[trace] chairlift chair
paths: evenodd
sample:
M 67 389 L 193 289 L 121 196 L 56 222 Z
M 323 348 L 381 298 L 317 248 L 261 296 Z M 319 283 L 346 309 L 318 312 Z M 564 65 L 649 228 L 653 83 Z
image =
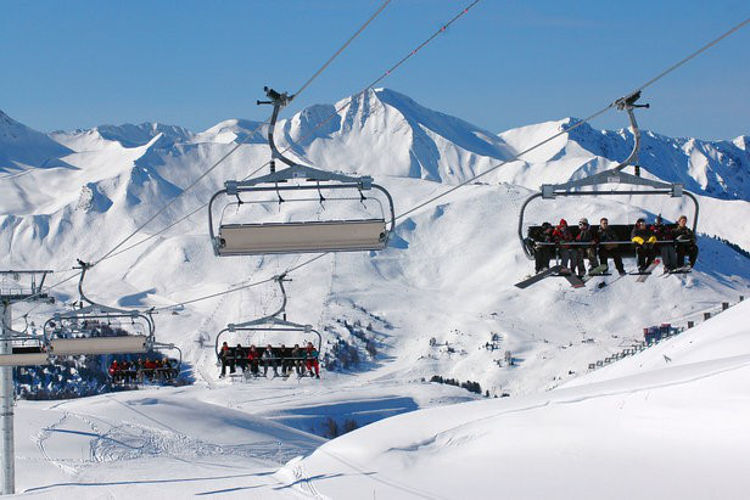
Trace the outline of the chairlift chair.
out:
M 292 322 L 286 320 L 285 308 L 287 303 L 287 297 L 283 282 L 289 280 L 283 275 L 275 277 L 275 280 L 280 288 L 282 295 L 282 305 L 274 312 L 266 316 L 257 319 L 239 323 L 230 323 L 216 335 L 215 346 L 215 351 L 218 359 L 221 353 L 221 345 L 223 341 L 224 335 L 232 333 L 242 332 L 250 334 L 268 333 L 275 336 L 290 336 L 296 333 L 311 334 L 317 336 L 317 350 L 319 354 L 322 347 L 322 335 L 310 325 L 304 325 Z M 248 348 L 250 344 L 243 346 Z
M 61 356 L 69 355 L 130 354 L 147 353 L 155 344 L 155 324 L 150 310 L 145 312 L 115 308 L 95 303 L 85 296 L 82 286 L 86 272 L 92 265 L 79 261 L 81 272 L 79 284 L 80 303 L 89 305 L 66 312 L 57 313 L 45 323 L 43 330 L 45 341 L 49 354 Z M 110 327 L 114 323 L 117 331 L 125 331 L 126 335 L 104 336 L 92 336 L 96 328 Z M 126 333 L 128 329 L 138 331 L 135 335 Z
M 615 105 L 618 110 L 627 112 L 634 139 L 634 146 L 629 156 L 614 168 L 588 176 L 584 178 L 559 184 L 543 184 L 539 192 L 533 194 L 525 200 L 520 211 L 518 227 L 518 234 L 524 253 L 530 260 L 534 259 L 533 248 L 529 245 L 524 233 L 524 217 L 527 207 L 534 199 L 553 200 L 558 197 L 592 196 L 601 197 L 608 196 L 641 195 L 662 196 L 674 198 L 688 197 L 694 204 L 692 231 L 696 233 L 699 211 L 699 204 L 697 198 L 691 193 L 684 189 L 684 185 L 680 183 L 667 183 L 641 177 L 638 156 L 640 146 L 641 136 L 634 112 L 634 108 L 648 108 L 650 104 L 635 104 L 642 93 L 638 92 L 615 100 Z M 616 189 L 604 190 L 597 187 L 605 184 L 615 184 L 629 186 L 635 186 L 641 189 L 615 190 Z M 622 171 L 627 167 L 633 165 L 636 174 L 632 174 Z M 629 241 L 624 241 L 619 243 L 631 245 Z M 583 189 L 591 186 L 590 190 Z
M 280 109 L 294 98 L 265 87 L 266 94 L 271 101 L 258 101 L 258 104 L 270 104 L 274 107 L 268 130 L 268 139 L 272 154 L 269 174 L 255 178 L 241 181 L 229 180 L 225 182 L 225 188 L 214 194 L 209 203 L 209 232 L 216 256 L 228 256 L 322 252 L 368 251 L 384 249 L 395 226 L 395 213 L 392 197 L 384 187 L 374 183 L 371 176 L 356 177 L 338 173 L 328 172 L 296 163 L 282 154 L 275 145 L 273 133 Z M 228 198 L 233 201 L 227 203 L 224 208 L 230 205 L 239 207 L 246 203 L 258 203 L 257 199 L 243 199 L 242 194 L 275 193 L 277 203 L 293 203 L 297 201 L 312 200 L 316 198 L 284 199 L 282 193 L 301 193 L 317 191 L 320 204 L 345 200 L 376 200 L 381 212 L 370 218 L 330 220 L 312 220 L 265 223 L 261 222 L 225 223 L 223 209 L 217 227 L 214 222 L 214 205 L 219 199 Z M 353 193 L 359 196 L 324 197 L 322 193 L 328 191 Z M 364 192 L 377 191 L 385 198 L 388 207 L 384 210 L 382 201 L 376 196 L 366 197 Z M 275 159 L 289 166 L 276 172 Z M 274 200 L 262 200 L 261 203 L 268 203 Z

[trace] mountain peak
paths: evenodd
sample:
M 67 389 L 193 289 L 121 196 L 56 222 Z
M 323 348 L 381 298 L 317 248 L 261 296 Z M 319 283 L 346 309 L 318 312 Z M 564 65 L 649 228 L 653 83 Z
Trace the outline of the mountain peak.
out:
M 15 120 L 0 110 L 0 171 L 20 169 L 27 167 L 45 167 L 58 166 L 62 163 L 58 159 L 71 153 L 72 151 L 51 139 L 47 135 L 32 129 Z
M 185 128 L 177 125 L 161 124 L 157 122 L 144 122 L 140 124 L 100 125 L 95 128 L 104 139 L 118 142 L 124 147 L 131 148 L 145 145 L 152 141 L 158 134 L 162 134 L 163 137 L 160 142 L 160 147 L 169 147 L 175 143 L 190 141 L 195 134 Z

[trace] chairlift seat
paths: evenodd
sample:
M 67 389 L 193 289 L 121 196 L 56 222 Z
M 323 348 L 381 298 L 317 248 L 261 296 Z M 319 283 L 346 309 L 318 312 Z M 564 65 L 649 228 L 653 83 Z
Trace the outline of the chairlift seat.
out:
M 253 224 L 226 224 L 219 227 L 217 251 L 220 256 L 243 255 L 253 255 L 275 253 L 304 253 L 381 250 L 385 248 L 387 241 L 386 223 L 384 219 L 368 219 L 360 220 L 320 221 Z
M 114 337 L 69 338 L 54 338 L 50 340 L 50 353 L 58 356 L 69 355 L 85 355 L 114 354 L 119 353 L 126 354 L 130 353 L 135 354 L 148 352 L 148 337 L 144 336 L 118 336 Z

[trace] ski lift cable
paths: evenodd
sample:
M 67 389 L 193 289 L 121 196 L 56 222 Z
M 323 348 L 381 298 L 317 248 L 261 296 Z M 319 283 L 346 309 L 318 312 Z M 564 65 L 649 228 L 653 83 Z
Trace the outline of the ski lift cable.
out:
M 261 123 L 252 131 L 243 138 L 217 161 L 214 163 L 196 179 L 143 223 L 134 230 L 100 258 L 92 263 L 93 267 L 111 255 L 142 230 L 170 207 L 183 195 L 189 191 L 199 183 L 250 139 L 254 134 L 260 130 L 262 126 L 269 124 L 268 120 Z M 310 85 L 314 79 L 318 77 L 345 48 L 381 13 L 391 0 L 385 0 L 381 6 L 352 37 L 350 37 L 340 49 L 330 58 L 326 62 L 300 89 L 292 98 L 296 97 Z
M 234 285 L 226 290 L 188 300 L 162 307 L 153 308 L 153 312 L 158 312 L 170 310 L 217 297 L 233 293 L 250 288 L 262 285 L 276 280 L 277 276 L 273 276 L 262 280 L 245 284 Z M 281 275 L 286 275 L 310 264 L 330 254 L 332 252 L 327 252 L 318 254 L 311 258 L 290 267 L 285 270 Z
M 654 77 L 635 89 L 628 95 L 632 95 L 639 91 L 642 91 L 665 76 L 699 55 L 729 36 L 738 31 L 750 22 L 750 16 L 718 37 L 669 67 Z
M 574 125 L 557 133 L 517 154 L 512 158 L 496 164 L 486 171 L 476 175 L 444 192 L 430 198 L 407 210 L 396 217 L 397 220 L 402 218 L 444 197 L 462 187 L 484 176 L 506 164 L 517 160 L 521 156 L 538 148 L 560 136 L 598 117 L 617 105 L 623 99 L 618 99 Z M 737 25 L 668 68 L 630 93 L 628 97 L 651 85 L 706 50 L 740 29 L 750 22 L 749 17 Z M 232 287 L 223 292 L 219 292 L 172 305 L 156 309 L 157 310 L 167 310 L 231 293 L 275 280 L 271 277 L 259 282 Z M 286 270 L 285 275 L 309 265 L 332 252 L 322 253 Z
M 520 156 L 531 151 L 601 115 L 613 107 L 616 103 L 612 103 L 572 127 L 558 133 L 518 154 L 515 158 L 504 161 L 448 190 L 425 201 L 397 216 L 396 219 L 400 219 L 428 205 L 462 187 L 484 176 L 509 162 L 514 161 Z M 705 51 L 750 23 L 750 17 L 746 19 L 684 58 L 663 71 L 637 88 L 633 93 L 645 89 Z M 262 281 L 230 288 L 225 291 L 165 307 L 160 309 L 165 310 L 223 295 L 271 281 L 273 277 Z M 462 16 L 480 0 L 476 0 L 455 17 L 435 34 L 406 57 L 401 60 L 372 84 L 375 85 L 410 57 L 416 54 L 417 50 L 433 39 L 448 26 Z M 328 253 L 323 253 L 289 269 L 287 272 L 293 272 L 321 258 Z M 48 287 L 48 290 L 71 280 L 77 274 Z M 101 259 L 97 263 L 105 259 L 117 248 L 123 244 L 125 239 L 120 244 Z M 186 216 L 182 220 L 190 216 Z
M 510 159 L 502 161 L 483 172 L 474 176 L 444 192 L 437 195 L 400 214 L 395 218 L 398 220 L 434 202 L 450 194 L 456 190 L 494 171 L 504 165 L 517 160 L 522 156 L 536 149 L 560 136 L 577 128 L 603 114 L 610 109 L 616 106 L 627 98 L 640 92 L 710 48 L 748 24 L 750 21 L 750 16 L 721 35 L 666 69 L 640 86 L 635 88 L 624 97 L 619 99 L 572 126 L 562 130 L 558 133 L 517 154 Z
M 390 75 L 427 45 L 441 34 L 446 32 L 448 28 L 471 10 L 471 9 L 482 0 L 474 0 L 457 14 L 411 51 L 386 70 L 371 83 L 354 95 L 358 97 L 372 89 Z M 207 207 L 209 203 L 205 202 L 189 213 L 155 233 L 115 253 L 111 251 L 96 262 L 96 264 L 114 257 L 140 245 L 160 235 L 188 219 L 193 215 Z M 353 98 L 337 108 L 329 115 L 320 121 L 304 136 L 296 142 L 303 142 L 314 135 L 318 130 L 340 113 L 349 107 L 354 102 L 355 98 Z M 271 163 L 270 159 L 241 180 L 246 181 Z M 307 81 L 293 97 L 297 97 L 309 84 Z M 293 149 L 291 144 L 281 151 L 283 155 Z
M 339 50 L 330 57 L 318 70 L 318 71 L 305 82 L 296 93 L 294 93 L 292 98 L 296 98 L 337 58 L 348 46 L 356 37 L 360 35 L 375 18 L 387 7 L 391 0 L 385 0 L 378 9 L 339 49 Z

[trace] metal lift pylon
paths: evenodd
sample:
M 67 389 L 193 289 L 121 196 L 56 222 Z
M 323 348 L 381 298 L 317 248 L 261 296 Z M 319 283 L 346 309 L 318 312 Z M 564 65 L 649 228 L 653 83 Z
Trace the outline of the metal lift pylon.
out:
M 12 342 L 14 338 L 14 333 L 11 327 L 12 317 L 11 311 L 12 305 L 17 302 L 44 302 L 51 303 L 55 300 L 43 293 L 42 289 L 46 276 L 53 272 L 48 270 L 11 270 L 9 271 L 0 271 L 0 276 L 19 282 L 18 286 L 3 288 L 0 284 L 0 356 L 13 354 Z M 14 403 L 13 366 L 0 366 L 0 430 L 1 440 L 0 455 L 2 459 L 2 495 L 15 494 L 15 463 L 14 440 Z M 20 282 L 23 277 L 29 277 L 29 286 L 24 286 Z M 41 280 L 36 281 L 41 274 Z

